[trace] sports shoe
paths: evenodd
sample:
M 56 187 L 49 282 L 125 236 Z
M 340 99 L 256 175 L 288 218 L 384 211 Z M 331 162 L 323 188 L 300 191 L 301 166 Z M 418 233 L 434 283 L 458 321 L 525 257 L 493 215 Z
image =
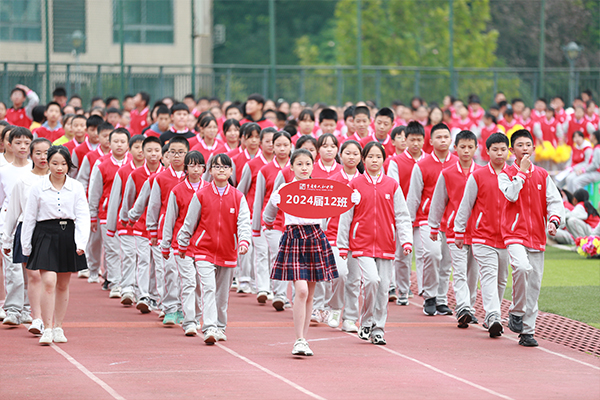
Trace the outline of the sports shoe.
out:
M 6 316 L 3 321 L 3 325 L 8 325 L 13 326 L 20 325 L 20 319 L 18 314 L 14 313 L 7 313 Z
M 88 283 L 99 283 L 99 275 L 97 274 L 92 274 L 87 280 Z
M 35 335 L 40 334 L 44 331 L 44 327 L 43 322 L 41 319 L 34 319 L 31 324 L 31 325 L 28 330 L 30 333 L 35 334 Z
M 52 343 L 53 339 L 53 330 L 50 328 L 48 328 L 44 330 L 42 335 L 40 339 L 39 338 L 39 343 L 43 345 L 48 345 Z
M 355 333 L 358 332 L 358 327 L 357 327 L 355 322 L 350 320 L 343 320 L 342 325 L 342 331 Z
M 488 327 L 489 336 L 493 338 L 494 337 L 500 337 L 503 332 L 503 327 L 498 317 L 493 317 L 490 321 L 489 328 Z
M 110 290 L 109 298 L 120 298 L 121 296 L 121 288 L 119 287 L 115 287 Z
M 227 339 L 227 337 L 224 330 L 222 329 L 217 329 L 216 331 L 217 335 L 217 337 L 216 335 L 218 341 L 226 341 Z
M 164 319 L 165 315 L 166 315 L 164 311 L 161 310 L 158 315 L 159 320 L 160 319 Z
M 336 328 L 339 326 L 340 322 L 341 314 L 341 310 L 332 310 L 329 314 L 328 320 L 327 321 L 328 325 L 332 328 Z
M 411 289 L 409 289 L 408 298 L 413 298 L 414 296 L 414 295 Z
M 52 331 L 53 341 L 56 343 L 65 343 L 67 342 L 67 338 L 65 337 L 64 332 L 62 328 L 53 328 Z
M 111 282 L 107 280 L 105 280 L 102 285 L 102 290 L 106 291 L 110 290 L 110 289 L 109 285 L 110 287 Z
M 144 314 L 152 312 L 151 311 L 151 307 L 149 303 L 150 303 L 148 298 L 144 297 L 137 302 L 136 307 L 140 312 Z
M 313 309 L 311 316 L 311 322 L 317 323 L 317 324 L 321 322 L 321 314 L 319 310 L 315 309 Z
M 207 345 L 211 345 L 218 341 L 217 334 L 218 336 L 217 330 L 214 328 L 208 328 L 204 334 L 204 341 Z
M 264 291 L 262 291 L 257 294 L 257 299 L 258 303 L 263 304 L 265 304 L 268 298 L 268 293 Z
M 373 329 L 369 326 L 361 326 L 358 332 L 358 337 L 361 339 L 365 340 L 369 340 L 369 339 L 371 335 L 371 329 Z
M 472 319 L 472 315 L 470 311 L 467 309 L 463 309 L 458 313 L 457 318 L 458 324 L 458 328 L 468 328 L 469 324 L 469 323 Z
M 394 289 L 390 289 L 388 295 L 388 300 L 389 302 L 393 302 L 397 300 L 398 296 L 397 297 L 396 290 Z
M 386 345 L 386 341 L 385 341 L 383 333 L 380 331 L 373 333 L 370 336 L 370 342 L 376 345 Z
M 176 324 L 182 324 L 184 320 L 184 316 L 182 311 L 178 311 L 174 314 L 176 314 Z
M 237 293 L 246 294 L 251 294 L 252 292 L 252 290 L 250 284 L 247 282 L 240 282 L 237 289 Z
M 274 298 L 272 305 L 278 311 L 283 311 L 284 309 L 285 303 L 285 299 L 278 297 Z
M 425 300 L 423 308 L 423 311 L 425 315 L 432 316 L 436 314 L 436 298 L 434 297 L 429 299 Z
M 86 279 L 90 277 L 90 273 L 89 269 L 86 269 L 78 271 L 78 278 L 85 279 Z
M 195 324 L 191 324 L 186 330 L 185 328 L 185 336 L 196 336 L 197 334 L 197 329 Z
M 397 305 L 406 306 L 409 304 L 409 296 L 405 294 L 400 293 L 396 301 L 396 303 Z
M 522 318 L 521 316 L 517 316 L 513 314 L 509 313 L 509 319 L 508 326 L 510 330 L 516 333 L 521 333 L 523 329 L 523 323 Z
M 172 326 L 176 324 L 177 316 L 175 312 L 173 313 L 167 313 L 164 317 L 163 321 L 163 325 L 168 326 Z
M 313 356 L 313 353 L 308 344 L 306 340 L 301 338 L 302 339 L 297 339 L 295 343 L 292 352 L 293 355 Z
M 135 298 L 134 294 L 130 292 L 125 292 L 127 293 L 122 294 L 121 299 L 121 304 L 127 306 L 131 306 L 135 302 Z
M 285 300 L 284 309 L 288 309 L 293 307 L 292 306 L 291 302 L 287 299 Z
M 23 324 L 28 324 L 32 323 L 33 320 L 30 313 L 26 311 L 22 311 L 21 314 L 20 318 L 20 322 Z
M 439 315 L 453 315 L 453 313 L 452 311 L 447 305 L 443 304 L 441 305 L 437 305 L 436 308 L 436 314 Z
M 477 324 L 479 323 L 478 320 L 474 314 L 472 314 L 472 316 L 470 324 Z
M 274 293 L 272 292 L 268 292 L 267 297 L 268 300 L 272 301 L 274 298 Z
M 527 347 L 537 347 L 538 343 L 534 338 L 532 334 L 520 334 L 519 337 L 519 345 Z
M 238 288 L 238 284 L 237 279 L 236 277 L 233 277 L 232 282 L 231 288 L 236 289 Z
M 5 316 L 6 318 L 6 313 L 3 308 L 0 308 L 0 321 L 4 320 Z
M 324 323 L 328 322 L 330 314 L 330 311 L 328 310 L 322 310 L 320 311 L 321 317 L 321 321 Z

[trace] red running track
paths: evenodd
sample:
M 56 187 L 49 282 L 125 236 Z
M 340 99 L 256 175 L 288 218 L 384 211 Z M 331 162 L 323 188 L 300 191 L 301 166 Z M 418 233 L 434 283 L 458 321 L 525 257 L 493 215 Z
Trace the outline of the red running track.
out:
M 205 345 L 200 337 L 184 337 L 182 327 L 163 328 L 155 313 L 142 315 L 132 307 L 126 308 L 98 287 L 83 280 L 72 279 L 71 300 L 64 328 L 69 343 L 44 347 L 22 326 L 14 328 L 0 326 L 0 338 L 3 354 L 0 370 L 0 399 L 177 399 L 189 398 L 296 399 L 464 399 L 600 399 L 600 359 L 541 339 L 539 348 L 518 347 L 516 335 L 508 331 L 502 338 L 491 339 L 479 325 L 459 330 L 452 316 L 427 317 L 422 312 L 422 299 L 415 297 L 407 308 L 390 304 L 386 334 L 387 346 L 376 346 L 324 324 L 309 328 L 309 342 L 316 356 L 299 358 L 290 355 L 294 339 L 291 310 L 276 312 L 270 305 L 260 306 L 253 295 L 241 295 L 231 292 L 229 312 L 228 341 L 212 346 Z

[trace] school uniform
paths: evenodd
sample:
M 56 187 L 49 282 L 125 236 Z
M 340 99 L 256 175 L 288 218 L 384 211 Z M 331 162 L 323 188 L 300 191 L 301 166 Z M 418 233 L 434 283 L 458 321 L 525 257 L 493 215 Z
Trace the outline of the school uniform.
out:
M 361 329 L 370 329 L 372 334 L 383 333 L 387 316 L 388 294 L 396 248 L 396 241 L 401 242 L 403 249 L 412 249 L 412 232 L 409 215 L 401 188 L 396 181 L 384 175 L 383 171 L 376 177 L 372 177 L 367 174 L 362 175 L 351 181 L 349 187 L 359 191 L 361 195 L 360 203 L 340 216 L 337 241 L 341 256 L 345 256 L 351 251 L 352 257 L 356 259 L 363 277 L 364 297 L 361 316 Z
M 594 150 L 591 144 L 588 140 L 584 140 L 581 146 L 573 143 L 571 157 L 568 168 L 575 169 L 578 167 L 582 167 L 587 164 L 592 156 Z
M 94 144 L 90 143 L 87 137 L 84 142 L 78 145 L 73 149 L 71 153 L 71 157 L 74 167 L 73 171 L 71 171 L 70 176 L 77 176 L 80 168 L 84 159 L 85 155 L 94 150 L 100 147 L 100 143 Z M 91 174 L 91 167 L 93 167 L 93 163 L 90 167 L 89 171 Z M 85 188 L 88 186 L 84 186 L 84 190 Z M 89 174 L 88 177 L 89 180 Z M 82 183 L 80 179 L 81 184 Z
M 475 303 L 477 295 L 478 266 L 471 252 L 470 241 L 460 249 L 455 245 L 454 218 L 463 197 L 464 190 L 468 177 L 480 167 L 473 160 L 468 170 L 464 170 L 458 160 L 454 165 L 450 165 L 441 172 L 435 187 L 431 202 L 431 206 L 428 218 L 428 224 L 432 234 L 439 234 L 439 239 L 446 242 L 450 252 L 453 271 L 453 285 L 456 301 L 455 310 L 458 316 L 463 310 L 469 310 L 471 314 L 475 314 Z M 447 287 L 449 282 L 438 282 L 442 286 Z
M 577 120 L 573 114 L 563 123 L 563 131 L 566 132 L 566 143 L 572 147 L 573 141 L 573 133 L 576 131 L 581 131 L 584 135 L 584 137 L 589 139 L 590 135 L 595 131 L 594 126 L 584 117 L 578 120 Z
M 386 159 L 393 157 L 395 154 L 396 150 L 392 140 L 391 139 L 390 134 L 386 135 L 385 139 L 382 141 L 376 137 L 374 133 L 364 138 L 359 142 L 363 148 L 370 142 L 377 142 L 381 144 L 385 149 Z
M 512 120 L 509 123 L 506 119 L 502 118 L 502 119 L 498 121 L 498 125 L 502 126 L 504 128 L 504 132 L 509 132 L 512 128 L 518 124 L 519 124 L 519 120 L 518 120 L 517 116 L 514 116 Z
M 556 118 L 552 117 L 550 120 L 543 118 L 534 124 L 531 132 L 535 135 L 538 140 L 543 141 L 549 141 L 555 148 L 558 144 L 558 140 L 564 137 L 563 127 Z M 572 143 L 572 137 L 571 140 Z
M 573 174 L 569 175 L 566 179 L 567 188 L 572 194 L 578 189 L 582 188 L 591 183 L 600 182 L 600 144 L 596 144 L 593 149 L 593 152 L 588 164 L 582 167 L 585 172 L 579 175 Z
M 447 305 L 447 294 L 448 286 L 440 283 L 448 281 L 451 267 L 450 254 L 443 238 L 435 242 L 431 240 L 429 227 L 427 221 L 431 204 L 431 200 L 439 175 L 443 169 L 449 165 L 454 165 L 459 159 L 449 152 L 444 160 L 440 160 L 434 153 L 419 162 L 413 167 L 407 200 L 407 204 L 413 223 L 413 227 L 417 228 L 423 247 L 422 257 L 423 261 L 423 296 L 425 300 L 435 298 L 437 306 Z
M 227 322 L 227 312 L 229 293 L 233 276 L 233 270 L 237 263 L 237 253 L 240 245 L 248 246 L 251 239 L 250 218 L 250 213 L 246 200 L 241 192 L 229 185 L 224 188 L 218 188 L 214 182 L 200 190 L 193 196 L 184 221 L 177 238 L 180 251 L 191 251 L 194 256 L 196 267 L 202 286 L 202 306 L 203 322 L 202 331 L 206 334 L 209 329 L 218 329 L 225 332 Z
M 175 127 L 171 127 L 169 130 L 162 134 L 161 134 L 159 138 L 161 142 L 162 147 L 163 146 L 169 142 L 172 138 L 178 136 L 182 136 L 187 139 L 189 140 L 195 137 L 195 134 L 186 127 L 186 128 L 180 131 L 179 130 L 175 130 Z
M 585 237 L 590 236 L 592 231 L 600 222 L 600 217 L 589 214 L 586 210 L 583 202 L 579 202 L 571 211 L 565 211 L 565 216 L 566 228 L 573 238 Z
M 50 127 L 47 121 L 37 128 L 32 131 L 34 138 L 45 138 L 53 142 L 61 137 L 65 133 L 61 123 L 57 121 L 57 125 L 53 128 Z
M 482 122 L 483 119 L 485 115 L 485 111 L 481 106 L 476 113 L 471 106 L 468 106 L 468 117 L 475 126 L 479 126 Z
M 473 255 L 479 266 L 479 270 L 482 300 L 483 306 L 486 313 L 485 322 L 490 326 L 492 321 L 501 317 L 501 305 L 508 277 L 508 253 L 503 240 L 499 222 L 507 201 L 498 187 L 498 176 L 490 163 L 482 168 L 475 170 L 469 177 L 465 186 L 464 193 L 454 220 L 455 239 L 463 239 L 466 245 L 470 244 Z
M 472 120 L 468 117 L 464 119 L 458 119 L 454 122 L 451 130 L 452 138 L 452 144 L 455 138 L 458 133 L 464 130 L 467 130 L 475 133 L 476 135 L 479 134 L 479 129 L 476 123 L 475 125 Z
M 246 164 L 250 161 L 262 153 L 259 149 L 255 155 L 251 155 L 247 150 L 237 151 L 237 149 L 234 149 L 226 154 L 232 159 L 232 167 L 233 171 L 231 177 L 234 187 L 238 187 L 237 186 L 242 176 L 243 170 Z M 231 153 L 231 155 L 228 154 Z
M 39 103 L 39 97 L 33 90 L 29 90 L 26 94 L 27 105 L 18 109 L 15 109 L 14 106 L 8 109 L 5 116 L 6 120 L 10 125 L 24 127 L 29 129 L 32 124 L 32 111 Z
M 157 174 L 153 184 L 148 202 L 146 217 L 146 227 L 151 238 L 157 238 L 159 245 L 162 237 L 163 225 L 169 197 L 171 189 L 181 181 L 184 175 L 183 171 L 176 172 L 171 166 L 159 174 Z M 181 312 L 180 286 L 179 279 L 177 272 L 177 265 L 174 257 L 170 257 L 168 260 L 164 260 L 162 265 L 156 261 L 157 275 L 157 281 L 160 274 L 164 280 L 161 282 L 164 286 L 164 296 L 162 300 L 163 311 L 167 314 Z M 159 254 L 155 255 L 162 259 L 161 247 L 157 245 L 158 246 L 152 246 Z M 162 271 L 158 272 L 158 268 L 162 268 Z
M 147 117 L 149 112 L 149 108 L 145 107 L 144 109 L 140 111 L 136 108 L 130 111 L 130 126 L 129 130 L 130 130 L 132 136 L 142 134 L 143 129 L 148 125 L 147 121 Z
M 80 143 L 74 138 L 70 140 L 68 140 L 63 144 L 62 145 L 68 149 L 70 154 L 72 154 L 74 149 L 80 144 Z M 56 146 L 56 142 L 52 144 Z
M 596 113 L 594 113 L 592 117 L 589 117 L 586 113 L 584 116 L 585 120 L 592 125 L 592 127 L 594 131 L 599 129 L 600 121 L 600 116 Z
M 194 255 L 186 254 L 185 258 L 180 258 L 177 240 L 177 236 L 184 222 L 188 209 L 190 203 L 194 194 L 207 184 L 202 180 L 193 185 L 188 179 L 186 179 L 174 186 L 169 196 L 167 209 L 165 214 L 162 238 L 160 246 L 162 253 L 174 257 L 178 267 L 181 289 L 181 295 L 182 309 L 184 317 L 183 326 L 184 331 L 190 326 L 195 324 L 200 321 L 201 315 L 200 303 L 202 298 L 201 285 L 200 279 L 197 279 L 196 269 L 194 263 Z
M 477 157 L 480 161 L 486 163 L 490 161 L 490 158 L 486 151 L 487 148 L 486 143 L 487 139 L 494 133 L 500 132 L 505 134 L 503 126 L 492 123 L 488 126 L 485 125 L 481 128 L 478 142 Z
M 215 139 L 214 144 L 210 146 L 206 144 L 206 143 L 203 139 L 199 139 L 198 144 L 195 145 L 191 150 L 199 151 L 203 155 L 205 160 L 210 160 L 213 154 L 225 153 L 225 148 L 223 144 L 219 141 Z
M 53 187 L 48 175 L 40 184 L 33 187 L 30 192 L 23 218 L 22 239 L 23 254 L 29 257 L 27 269 L 51 271 L 59 273 L 70 273 L 79 271 L 87 268 L 85 254 L 80 256 L 76 254 L 76 249 L 85 249 L 90 230 L 90 216 L 86 196 L 81 184 L 67 176 L 63 187 L 59 190 Z
M 543 273 L 544 253 L 546 242 L 546 221 L 550 222 L 555 221 L 559 223 L 563 219 L 564 209 L 560 195 L 551 178 L 545 170 L 532 164 L 528 172 L 522 173 L 516 163 L 501 172 L 498 176 L 498 185 L 508 202 L 502 213 L 501 224 L 502 235 L 504 242 L 507 247 L 513 271 L 513 302 L 509 310 L 510 314 L 522 318 L 523 326 L 522 334 L 535 334 L 535 322 L 538 311 L 538 299 Z
M 244 125 L 245 123 L 254 122 L 258 124 L 260 126 L 261 130 L 266 128 L 269 127 L 275 127 L 275 125 L 271 121 L 264 118 L 262 118 L 257 121 L 253 121 L 251 117 L 247 116 L 240 121 L 240 126 Z
M 113 237 L 107 236 L 107 231 L 106 220 L 109 200 L 113 182 L 119 168 L 131 161 L 131 155 L 128 154 L 120 160 L 115 159 L 113 155 L 107 155 L 99 158 L 96 164 L 93 168 L 90 180 L 89 192 L 89 205 L 91 218 L 91 222 L 96 222 L 102 233 L 102 239 L 105 256 L 106 279 L 110 282 L 109 287 L 111 289 L 120 287 L 122 275 L 121 254 L 120 242 L 118 237 Z
M 6 165 L 0 169 L 0 207 L 0 230 L 5 231 L 9 229 L 11 233 L 3 235 L 3 248 L 10 248 L 13 244 L 13 231 L 12 226 L 17 224 L 13 221 L 18 220 L 20 214 L 14 215 L 14 211 L 9 214 L 9 208 L 14 190 L 13 190 L 23 179 L 27 179 L 31 172 L 31 163 L 28 162 L 24 167 L 18 167 L 13 164 Z M 2 259 L 5 293 L 6 295 L 3 307 L 7 314 L 13 314 L 20 320 L 22 313 L 29 313 L 29 302 L 25 285 L 25 280 L 23 266 L 20 260 L 15 261 L 12 254 L 7 255 L 2 251 Z

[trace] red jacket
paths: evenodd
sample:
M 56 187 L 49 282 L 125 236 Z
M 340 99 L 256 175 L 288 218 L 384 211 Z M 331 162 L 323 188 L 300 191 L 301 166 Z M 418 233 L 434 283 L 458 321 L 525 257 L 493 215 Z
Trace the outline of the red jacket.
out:
M 203 140 L 199 140 L 195 146 L 190 149 L 192 150 L 196 150 L 203 154 L 205 161 L 208 162 L 210 158 L 213 154 L 225 153 L 226 151 L 225 147 L 222 142 L 215 139 L 213 146 L 208 146 Z
M 95 222 L 99 220 L 100 224 L 105 224 L 106 220 L 109 200 L 113 182 L 116 174 L 121 166 L 112 155 L 106 155 L 100 158 L 101 161 L 97 168 L 98 173 L 92 172 L 92 177 L 96 177 L 94 179 L 90 179 L 91 184 L 89 190 L 89 196 L 91 216 L 91 221 Z M 131 161 L 131 155 L 128 154 L 122 165 L 124 165 Z M 100 194 L 98 203 L 96 203 L 96 199 Z M 95 208 L 96 213 L 91 211 Z
M 143 129 L 148 125 L 147 121 L 147 117 L 149 110 L 148 106 L 141 111 L 141 112 L 136 109 L 131 110 L 130 115 L 130 131 L 132 136 L 142 134 Z
M 311 175 L 312 178 L 329 179 L 333 176 L 337 174 L 341 169 L 342 171 L 342 166 L 335 161 L 333 165 L 329 171 L 327 167 L 326 168 L 320 159 L 314 165 L 313 171 Z
M 571 116 L 567 123 L 566 140 L 565 140 L 568 145 L 572 146 L 573 142 L 572 138 L 574 131 L 580 131 L 584 134 L 584 138 L 589 138 L 589 134 L 586 128 L 589 121 L 585 117 L 577 121 L 574 116 Z
M 278 174 L 282 169 L 279 165 L 275 157 L 273 160 L 263 167 L 262 167 L 257 176 L 255 196 L 254 200 L 252 225 L 253 235 L 260 236 L 261 226 L 265 226 L 262 216 L 265 207 L 269 200 L 274 189 L 275 180 Z M 284 214 L 280 209 L 272 228 L 283 232 L 285 224 Z M 290 162 L 288 161 L 285 168 L 289 169 Z
M 239 245 L 248 246 L 251 238 L 249 210 L 246 200 L 241 192 L 229 185 L 228 185 L 221 196 L 214 182 L 195 193 L 192 199 L 183 225 L 178 236 L 179 250 L 186 251 L 193 246 L 194 257 L 196 261 L 206 261 L 219 266 L 234 268 L 237 264 L 237 250 Z
M 359 190 L 362 200 L 349 211 L 343 214 L 340 218 L 337 241 L 341 256 L 347 255 L 349 249 L 354 257 L 369 257 L 393 260 L 395 256 L 396 246 L 396 235 L 404 248 L 412 248 L 412 230 L 409 216 L 401 189 L 397 182 L 381 173 L 375 180 L 367 174 L 363 174 L 350 182 L 349 188 Z
M 119 236 L 124 235 L 133 236 L 133 227 L 120 220 L 118 216 L 120 214 L 127 181 L 132 172 L 137 168 L 132 160 L 120 168 L 119 168 L 113 182 L 113 187 L 110 195 L 108 212 L 107 215 L 107 236 L 114 236 L 115 229 Z M 119 192 L 114 192 L 119 189 Z
M 157 237 L 161 241 L 165 214 L 168 203 L 169 196 L 171 191 L 174 186 L 181 182 L 185 175 L 183 175 L 179 178 L 173 168 L 169 167 L 164 171 L 158 174 L 155 179 L 152 189 L 148 205 L 148 209 L 146 219 L 146 227 L 151 237 Z
M 134 221 L 133 232 L 134 236 L 142 236 L 148 238 L 150 236 L 146 228 L 147 205 L 151 191 L 152 186 L 157 175 L 165 170 L 162 165 L 152 174 L 145 164 L 144 166 L 133 171 L 130 176 L 127 183 L 125 196 L 131 196 L 132 198 L 127 200 L 130 204 L 132 210 L 137 203 L 138 198 L 142 195 L 142 190 L 146 182 L 148 181 L 144 201 L 145 204 L 139 212 L 139 218 Z M 127 210 L 127 216 L 128 220 L 132 220 L 129 216 L 129 210 Z M 124 218 L 121 218 L 121 223 L 125 222 Z
M 256 187 L 257 176 L 262 167 L 268 164 L 268 162 L 261 153 L 253 159 L 247 162 L 245 166 L 242 168 L 238 181 L 238 188 L 246 197 L 247 202 L 250 206 L 251 218 L 253 214 L 253 209 Z
M 383 143 L 380 142 L 383 146 L 385 150 L 386 155 L 386 159 L 394 156 L 396 151 L 392 140 L 390 136 L 388 135 Z M 375 135 L 376 134 L 371 134 L 361 140 L 360 143 L 363 148 L 370 142 L 374 141 L 378 141 L 378 140 Z
M 544 117 L 539 122 L 543 137 L 543 141 L 548 141 L 552 143 L 552 145 L 556 147 L 558 143 L 557 132 L 557 128 L 559 121 L 554 117 L 549 120 Z M 572 137 L 571 140 L 572 143 Z
M 80 167 L 86 154 L 93 150 L 89 143 L 89 141 L 86 137 L 86 140 L 82 143 L 75 147 L 71 154 L 73 158 L 74 155 L 77 163 L 76 167 Z M 99 143 L 97 146 L 100 147 Z
M 32 121 L 27 115 L 25 106 L 18 109 L 12 107 L 7 110 L 6 115 L 6 121 L 13 126 L 17 126 L 24 127 L 28 129 L 32 125 Z
M 428 156 L 424 151 L 418 160 L 415 160 L 406 149 L 404 152 L 396 156 L 392 157 L 388 166 L 387 173 L 390 177 L 399 183 L 403 191 L 405 198 L 408 194 L 410 186 L 411 175 L 415 164 L 419 161 Z
M 340 216 L 336 216 L 328 219 L 326 228 L 325 233 L 328 240 L 331 246 L 337 246 L 337 238 Z M 332 175 L 329 179 L 344 183 L 348 186 L 351 181 L 348 176 L 342 168 L 336 174 Z M 353 181 L 355 179 L 362 174 L 357 170 L 355 175 L 352 178 Z
M 45 138 L 53 142 L 58 139 L 64 135 L 64 128 L 60 127 L 54 130 L 50 130 L 43 126 L 41 126 L 33 130 L 32 134 L 33 134 L 38 138 Z

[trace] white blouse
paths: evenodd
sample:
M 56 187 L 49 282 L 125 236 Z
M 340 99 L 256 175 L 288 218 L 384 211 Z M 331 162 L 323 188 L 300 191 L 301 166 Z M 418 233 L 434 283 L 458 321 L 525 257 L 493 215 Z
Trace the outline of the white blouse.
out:
M 75 223 L 75 241 L 77 249 L 85 249 L 90 235 L 90 218 L 89 207 L 83 187 L 81 183 L 67 176 L 63 186 L 59 191 L 51 184 L 49 176 L 31 189 L 24 214 L 21 237 L 23 254 L 28 257 L 31 253 L 31 240 L 37 221 L 42 221 L 58 219 L 72 219 Z

